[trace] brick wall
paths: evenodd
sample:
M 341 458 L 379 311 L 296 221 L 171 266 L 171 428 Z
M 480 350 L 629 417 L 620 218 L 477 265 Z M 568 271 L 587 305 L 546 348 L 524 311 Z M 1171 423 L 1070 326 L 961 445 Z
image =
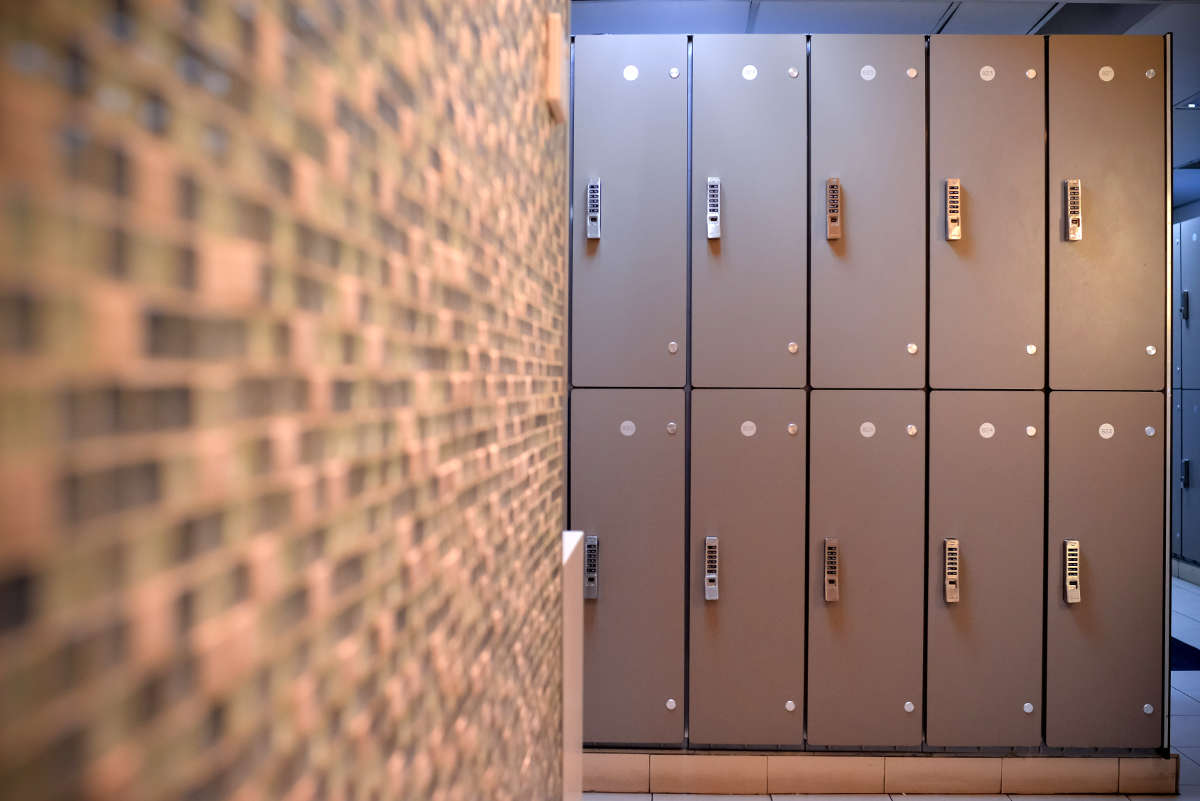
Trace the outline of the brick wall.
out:
M 538 100 L 543 13 L 566 10 L 566 0 L 32 0 L 0 3 L 0 799 L 462 801 L 550 799 L 558 794 L 560 745 L 558 536 L 562 520 L 566 135 Z

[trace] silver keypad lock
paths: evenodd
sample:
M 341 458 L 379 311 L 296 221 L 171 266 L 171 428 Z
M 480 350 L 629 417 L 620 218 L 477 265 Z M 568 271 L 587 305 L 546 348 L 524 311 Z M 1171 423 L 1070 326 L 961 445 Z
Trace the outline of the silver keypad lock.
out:
M 586 239 L 601 239 L 601 189 L 600 178 L 589 178 L 587 185 L 586 208 Z
M 707 177 L 706 209 L 707 239 L 719 239 L 721 235 L 721 182 L 719 177 Z

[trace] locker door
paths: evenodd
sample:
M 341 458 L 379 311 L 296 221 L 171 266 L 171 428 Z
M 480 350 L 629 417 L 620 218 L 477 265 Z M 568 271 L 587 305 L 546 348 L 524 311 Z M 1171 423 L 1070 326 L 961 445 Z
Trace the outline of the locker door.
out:
M 1200 531 L 1196 531 L 1200 523 L 1200 476 L 1193 472 L 1200 469 L 1200 390 L 1180 390 L 1181 420 L 1180 479 L 1184 470 L 1183 461 L 1187 462 L 1187 488 L 1181 489 L 1180 498 L 1182 524 L 1181 531 L 1181 553 L 1184 559 L 1200 564 Z M 1179 486 L 1184 482 L 1176 480 L 1175 485 Z
M 1163 611 L 1163 396 L 1158 393 L 1106 392 L 1054 392 L 1050 397 L 1048 533 L 1046 744 L 1052 747 L 1098 747 L 1153 748 L 1162 745 Z M 1079 588 L 1077 604 L 1065 601 L 1064 543 L 1070 539 L 1079 542 Z
M 811 380 L 813 386 L 851 388 L 923 387 L 925 375 L 925 123 L 924 38 L 920 36 L 856 36 L 822 35 L 811 38 Z M 840 181 L 840 208 L 835 210 L 841 238 L 828 239 L 827 185 L 830 178 Z
M 1040 388 L 1044 386 L 1045 266 L 1044 243 L 1044 41 L 1040 38 L 1021 36 L 933 36 L 930 41 L 930 172 L 930 384 L 938 388 Z
M 690 743 L 713 745 L 799 745 L 803 743 L 804 661 L 805 394 L 803 390 L 734 390 L 712 389 L 692 392 L 692 464 L 691 568 Z M 716 571 L 705 560 L 715 556 Z
M 1054 389 L 1161 389 L 1164 385 L 1165 288 L 1164 45 L 1160 36 L 1051 36 L 1049 42 L 1049 80 L 1050 334 L 1050 383 Z M 1066 220 L 1068 181 L 1080 180 L 1082 239 L 1071 241 Z
M 684 36 L 579 36 L 575 41 L 572 310 L 572 381 L 575 386 L 635 386 L 682 387 L 685 379 L 686 335 L 687 50 Z M 595 233 L 599 238 L 589 238 L 589 182 L 598 182 Z
M 1192 313 L 1192 303 L 1200 304 L 1200 219 L 1194 218 L 1179 224 L 1180 238 L 1179 258 L 1182 264 L 1179 274 L 1182 289 L 1176 293 L 1176 324 L 1179 328 L 1176 361 L 1182 368 L 1180 386 L 1188 388 L 1200 388 L 1200 305 Z M 1184 305 L 1183 294 L 1187 292 L 1187 320 L 1180 321 L 1179 309 Z
M 1183 415 L 1182 411 L 1184 394 L 1180 389 L 1174 389 L 1172 396 L 1172 472 L 1171 478 L 1172 498 L 1171 506 L 1172 556 L 1183 557 L 1183 535 L 1184 523 L 1182 505 L 1185 483 L 1190 485 L 1190 475 L 1191 463 L 1188 464 L 1188 473 L 1185 477 L 1183 463 L 1185 458 L 1191 459 L 1183 450 Z
M 806 41 L 804 36 L 696 36 L 693 43 L 693 289 L 692 293 L 693 385 L 709 387 L 803 387 L 806 382 L 807 275 L 803 188 L 806 176 Z M 716 179 L 712 194 L 717 210 L 709 209 L 710 179 Z
M 1176 223 L 1172 225 L 1173 256 L 1172 267 L 1172 346 L 1173 362 L 1171 374 L 1172 378 L 1172 387 L 1183 387 L 1183 359 L 1182 340 L 1184 331 L 1190 318 L 1190 308 L 1191 292 L 1188 293 L 1185 308 L 1181 245 L 1181 224 Z
M 680 744 L 683 739 L 684 679 L 684 561 L 685 411 L 683 390 L 592 390 L 572 390 L 571 425 L 571 527 L 583 531 L 586 537 L 596 536 L 595 598 L 588 597 L 585 572 L 584 628 L 585 648 L 584 741 L 593 743 Z
M 814 391 L 811 396 L 810 455 L 808 743 L 821 746 L 920 746 L 922 739 L 925 399 L 922 391 Z M 826 540 L 836 540 L 836 600 L 826 600 Z
M 927 689 L 927 743 L 936 746 L 1036 746 L 1041 744 L 1044 467 L 1044 395 L 1040 392 L 934 392 L 930 403 L 928 646 Z

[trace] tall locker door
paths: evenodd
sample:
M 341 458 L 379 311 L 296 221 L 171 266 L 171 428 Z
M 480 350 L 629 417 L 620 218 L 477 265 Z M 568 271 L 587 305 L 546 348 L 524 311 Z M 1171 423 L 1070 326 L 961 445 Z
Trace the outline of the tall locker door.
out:
M 806 178 L 806 40 L 804 36 L 696 36 L 693 43 L 692 378 L 695 387 L 802 387 L 806 384 L 807 275 L 803 188 Z
M 1177 292 L 1176 309 L 1186 308 L 1187 319 L 1181 321 L 1182 312 L 1176 311 L 1176 323 L 1179 327 L 1178 350 L 1175 360 L 1182 368 L 1180 386 L 1188 388 L 1200 388 L 1200 305 L 1196 309 L 1194 315 L 1191 307 L 1194 302 L 1200 304 L 1200 218 L 1193 218 L 1179 224 L 1180 242 L 1178 258 L 1181 263 L 1179 274 L 1181 289 Z
M 925 123 L 924 38 L 920 36 L 863 36 L 819 35 L 811 38 L 811 383 L 817 387 L 844 388 L 923 387 L 925 382 Z
M 683 387 L 685 380 L 686 342 L 687 44 L 684 36 L 580 36 L 575 39 L 572 308 L 572 381 L 575 386 Z
M 1046 664 L 1046 745 L 1053 747 L 1155 748 L 1162 745 L 1164 544 L 1163 537 L 1164 478 L 1163 395 L 1158 393 L 1110 392 L 1053 392 L 1050 397 Z M 1065 551 L 1077 541 L 1079 553 L 1068 562 Z
M 1171 512 L 1172 556 L 1183 556 L 1183 537 L 1184 523 L 1182 505 L 1184 489 L 1190 489 L 1190 471 L 1191 467 L 1190 458 L 1183 450 L 1183 416 L 1182 409 L 1184 394 L 1180 389 L 1174 389 L 1172 396 L 1172 474 L 1170 478 L 1172 491 Z M 1184 459 L 1189 459 L 1186 474 L 1184 466 Z M 1200 421 L 1194 421 L 1192 425 L 1197 425 Z
M 585 662 L 584 741 L 592 743 L 681 744 L 684 731 L 684 623 L 685 403 L 683 390 L 584 389 L 571 391 L 571 527 L 584 532 L 586 567 L 584 611 Z M 590 537 L 595 537 L 594 550 L 589 553 Z
M 1025 36 L 933 36 L 930 41 L 929 103 L 930 271 L 930 384 L 947 388 L 1040 388 L 1044 386 L 1045 270 L 1044 223 L 1044 40 Z
M 1053 389 L 1163 389 L 1165 371 L 1165 291 L 1164 42 L 1160 36 L 1051 36 L 1049 42 L 1049 102 L 1050 384 Z M 1067 205 L 1075 202 L 1072 181 L 1079 181 L 1079 229 L 1068 225 Z
M 689 741 L 696 745 L 801 745 L 803 741 L 804 665 L 805 394 L 803 390 L 693 390 L 691 465 L 692 472 Z
M 808 743 L 831 746 L 920 746 L 922 739 L 924 529 L 925 395 L 920 391 L 814 391 L 811 396 L 810 459 Z
M 1175 482 L 1177 486 L 1181 486 L 1180 501 L 1181 531 L 1181 555 L 1191 562 L 1200 563 L 1200 495 L 1200 475 L 1192 475 L 1200 466 L 1200 390 L 1183 389 L 1179 392 L 1181 409 L 1180 480 Z
M 926 705 L 928 744 L 938 746 L 1036 746 L 1041 743 L 1044 514 L 1044 395 L 1040 392 L 934 392 L 930 399 L 928 647 Z
M 1173 358 L 1171 387 L 1183 387 L 1183 355 L 1182 344 L 1184 330 L 1190 320 L 1190 291 L 1186 296 L 1188 300 L 1184 300 L 1184 291 L 1181 248 L 1181 224 L 1176 223 L 1172 225 L 1171 235 L 1173 246 L 1172 273 L 1172 350 Z

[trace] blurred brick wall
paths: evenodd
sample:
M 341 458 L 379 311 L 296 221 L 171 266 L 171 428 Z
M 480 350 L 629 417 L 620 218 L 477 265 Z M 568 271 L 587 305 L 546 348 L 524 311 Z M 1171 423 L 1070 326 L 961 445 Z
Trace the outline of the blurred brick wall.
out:
M 553 126 L 537 94 L 543 13 L 566 10 L 566 0 L 0 0 L 0 796 L 5 799 L 470 801 L 551 799 L 559 793 L 560 709 L 558 539 L 562 518 L 565 264 L 565 126 Z

